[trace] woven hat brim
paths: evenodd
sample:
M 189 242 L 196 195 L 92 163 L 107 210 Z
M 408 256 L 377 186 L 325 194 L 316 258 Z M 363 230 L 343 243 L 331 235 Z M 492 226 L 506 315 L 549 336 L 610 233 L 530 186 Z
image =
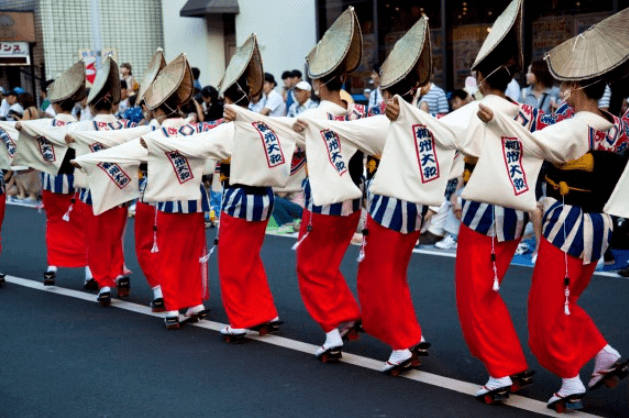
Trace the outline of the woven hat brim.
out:
M 308 65 L 308 74 L 310 78 L 317 79 L 331 74 L 335 72 L 345 73 L 349 73 L 355 70 L 361 64 L 363 49 L 363 43 L 362 34 L 359 22 L 352 5 L 346 11 L 341 14 L 324 34 L 322 38 L 309 53 L 306 58 Z
M 183 104 L 190 100 L 194 91 L 194 81 L 191 69 L 185 54 L 182 53 L 164 67 L 159 73 L 151 85 L 144 94 L 145 105 L 151 110 L 156 109 L 174 96 L 176 96 L 176 101 L 178 105 Z
M 515 58 L 515 62 L 511 64 L 515 71 L 521 70 L 523 65 L 522 40 L 523 29 L 522 24 L 523 4 L 522 0 L 512 0 L 512 1 L 494 23 L 489 34 L 485 40 L 472 66 L 472 70 L 476 70 L 484 61 L 495 61 L 496 65 L 501 65 Z M 509 49 L 513 48 L 516 55 L 506 57 L 502 54 L 493 54 L 503 42 L 510 42 L 514 40 L 515 45 L 509 47 Z M 507 36 L 513 32 L 515 37 Z
M 262 59 L 259 49 L 256 34 L 251 34 L 243 44 L 236 52 L 232 58 L 219 85 L 219 93 L 224 96 L 225 91 L 237 82 L 246 73 L 247 80 L 249 85 L 249 93 L 252 97 L 258 95 L 262 90 L 264 79 L 264 73 Z
M 429 80 L 432 73 L 432 60 L 429 25 L 427 18 L 421 18 L 402 38 L 397 41 L 393 49 L 381 67 L 381 88 L 386 89 L 396 84 L 408 76 L 411 71 L 415 70 L 419 80 L 418 85 L 423 85 Z
M 153 56 L 144 74 L 142 81 L 140 85 L 140 89 L 138 95 L 138 104 L 144 97 L 144 95 L 157 76 L 160 71 L 167 66 L 163 51 L 160 47 Z
M 121 82 L 117 63 L 108 55 L 103 62 L 102 66 L 98 73 L 90 92 L 87 103 L 90 104 L 98 97 L 106 93 L 107 88 L 112 96 L 112 103 L 119 103 L 121 98 Z
M 551 73 L 558 81 L 583 81 L 605 76 L 621 67 L 629 61 L 629 7 L 590 27 L 587 31 L 568 40 L 551 50 L 545 58 Z
M 86 89 L 85 88 L 86 70 L 84 61 L 79 61 L 65 71 L 57 78 L 53 84 L 49 86 L 47 95 L 50 102 L 55 103 L 71 99 L 78 101 L 82 100 L 85 96 Z

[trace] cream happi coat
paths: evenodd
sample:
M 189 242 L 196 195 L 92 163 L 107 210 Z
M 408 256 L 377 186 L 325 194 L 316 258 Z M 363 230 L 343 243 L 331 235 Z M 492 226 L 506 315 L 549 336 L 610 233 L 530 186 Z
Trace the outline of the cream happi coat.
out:
M 625 167 L 624 171 L 607 203 L 603 209 L 605 213 L 623 218 L 629 218 L 629 163 Z
M 92 207 L 94 214 L 98 215 L 117 206 L 135 199 L 139 197 L 139 164 L 146 159 L 146 151 L 139 142 L 141 135 L 149 132 L 154 129 L 151 125 L 114 131 L 94 131 L 82 132 L 71 134 L 77 142 L 77 148 L 86 147 L 91 150 L 97 144 L 105 148 L 96 152 L 86 153 L 74 160 L 80 165 L 80 170 L 87 175 L 87 181 L 92 197 Z
M 614 125 L 603 118 L 590 112 L 579 112 L 571 119 L 565 120 L 532 133 L 512 118 L 500 112 L 494 112 L 494 118 L 488 123 L 481 154 L 473 173 L 462 194 L 463 198 L 531 212 L 536 206 L 535 186 L 544 160 L 554 163 L 565 163 L 581 157 L 589 151 L 589 132 L 591 128 L 601 131 L 607 131 Z
M 232 154 L 234 138 L 234 128 L 233 123 L 224 123 L 208 131 L 188 136 L 166 136 L 161 129 L 142 136 L 148 150 L 147 160 L 149 176 L 144 194 L 144 200 L 148 202 L 156 202 L 186 200 L 199 200 L 201 196 L 200 188 L 203 174 L 211 174 L 214 170 L 214 165 L 207 160 L 220 161 L 230 158 Z M 181 174 L 181 170 L 177 168 L 176 164 L 182 164 L 186 174 L 184 179 Z M 168 123 L 175 123 L 168 119 L 163 126 Z M 183 122 L 180 126 L 184 125 L 186 121 L 179 119 Z
M 65 139 L 59 136 L 45 135 L 51 132 L 65 132 L 71 125 L 53 127 L 53 120 L 73 125 L 77 123 L 77 119 L 72 114 L 59 114 L 53 119 L 44 119 L 21 121 L 22 131 L 19 132 L 18 143 L 14 157 L 12 161 L 12 166 L 27 166 L 44 172 L 53 175 L 57 174 L 62 164 L 69 147 L 65 142 Z
M 0 121 L 0 128 L 3 132 L 0 136 L 2 143 L 0 147 L 0 169 L 5 170 L 11 170 L 11 165 L 16 153 L 19 133 L 15 128 L 16 122 L 4 121 Z

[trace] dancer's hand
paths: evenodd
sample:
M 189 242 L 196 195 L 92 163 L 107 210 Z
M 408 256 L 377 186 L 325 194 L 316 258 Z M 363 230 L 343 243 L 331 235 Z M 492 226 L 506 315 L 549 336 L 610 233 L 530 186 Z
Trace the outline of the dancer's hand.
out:
M 477 115 L 481 121 L 485 122 L 486 123 L 490 122 L 493 118 L 494 116 L 493 111 L 487 107 L 481 104 L 479 104 L 479 109 Z
M 225 120 L 225 122 L 231 122 L 235 121 L 237 117 L 237 112 L 232 109 L 230 109 L 226 107 L 225 109 L 224 107 L 224 112 L 223 116 Z
M 308 126 L 308 125 L 306 122 L 300 119 L 297 119 L 293 126 L 293 130 L 298 133 L 303 133 Z
M 400 110 L 400 106 L 397 98 L 395 96 L 394 98 L 388 101 L 386 105 L 385 114 L 389 120 L 393 122 L 397 120 L 399 118 Z

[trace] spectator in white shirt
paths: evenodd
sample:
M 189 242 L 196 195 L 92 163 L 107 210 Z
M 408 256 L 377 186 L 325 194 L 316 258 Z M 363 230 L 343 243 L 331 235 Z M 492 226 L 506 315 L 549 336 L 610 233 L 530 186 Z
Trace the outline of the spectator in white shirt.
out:
M 295 117 L 304 111 L 310 109 L 318 107 L 318 103 L 317 103 L 310 99 L 312 89 L 310 84 L 305 81 L 301 81 L 294 87 L 294 91 L 295 101 L 290 107 L 287 114 L 288 117 Z
M 11 113 L 18 113 L 21 118 L 24 110 L 18 100 L 20 94 L 21 94 L 25 91 L 18 87 L 10 91 L 9 91 L 0 108 L 0 118 L 7 119 Z
M 265 73 L 265 79 L 263 87 L 264 96 L 263 98 L 264 106 L 261 112 L 262 115 L 274 117 L 285 116 L 286 112 L 286 107 L 282 96 L 274 90 L 277 85 L 273 75 L 269 73 Z
M 253 112 L 257 113 L 261 113 L 264 108 L 265 103 L 263 99 L 263 93 L 261 93 L 255 96 L 252 96 L 251 100 L 248 106 L 248 109 Z
M 374 68 L 372 71 L 369 83 L 373 87 L 371 91 L 369 96 L 368 107 L 368 111 L 379 106 L 384 100 L 384 99 L 380 90 L 380 77 L 378 69 Z

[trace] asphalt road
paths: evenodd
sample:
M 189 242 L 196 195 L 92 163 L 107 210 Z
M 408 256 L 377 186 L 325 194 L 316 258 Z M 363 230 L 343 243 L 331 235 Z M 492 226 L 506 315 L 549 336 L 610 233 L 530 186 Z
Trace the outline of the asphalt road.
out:
M 167 332 L 159 318 L 114 308 L 102 308 L 92 302 L 8 283 L 0 291 L 0 417 L 170 417 L 174 416 L 255 417 L 532 417 L 538 414 L 507 406 L 486 406 L 468 395 L 414 380 L 385 376 L 368 368 L 349 364 L 323 365 L 311 354 L 254 340 L 237 346 L 224 343 L 216 331 L 194 327 Z M 470 356 L 460 330 L 455 309 L 452 258 L 414 254 L 409 275 L 417 314 L 426 337 L 434 345 L 421 370 L 465 382 L 483 384 L 487 377 L 482 363 Z M 307 314 L 300 297 L 294 271 L 293 239 L 268 236 L 262 253 L 280 317 L 285 321 L 280 335 L 293 341 L 319 345 L 323 342 L 323 333 Z M 7 208 L 2 234 L 1 270 L 13 276 L 39 281 L 46 266 L 44 235 L 44 216 L 31 209 L 11 206 Z M 629 355 L 629 325 L 627 318 L 628 279 L 596 276 L 580 303 L 590 313 L 610 343 L 625 355 Z M 509 306 L 531 368 L 537 370 L 535 384 L 521 393 L 525 397 L 545 402 L 560 385 L 560 380 L 540 367 L 526 345 L 526 300 L 532 269 L 512 266 L 500 291 Z M 629 417 L 627 382 L 615 390 L 600 389 L 586 396 L 586 412 L 607 417 Z M 133 270 L 131 302 L 147 306 L 152 296 L 133 253 L 132 220 L 125 241 L 128 266 Z M 360 341 L 346 345 L 346 352 L 383 362 L 389 357 L 389 347 L 365 334 Z M 210 321 L 225 323 L 227 319 L 220 300 L 215 255 L 210 262 Z M 83 271 L 60 269 L 57 282 L 59 288 L 81 290 Z M 342 269 L 355 291 L 357 248 L 350 248 Z M 586 383 L 592 367 L 590 363 L 581 374 Z M 213 238 L 214 230 L 208 230 L 208 243 Z

